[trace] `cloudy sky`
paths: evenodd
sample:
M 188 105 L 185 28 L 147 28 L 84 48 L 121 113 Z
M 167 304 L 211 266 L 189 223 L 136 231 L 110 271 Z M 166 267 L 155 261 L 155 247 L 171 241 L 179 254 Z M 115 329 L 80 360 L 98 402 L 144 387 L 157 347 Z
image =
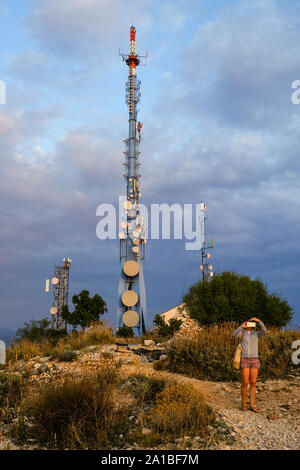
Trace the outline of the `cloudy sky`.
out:
M 291 102 L 292 82 L 300 78 L 300 3 L 281 0 L 159 0 L 0 0 L 0 79 L 6 83 L 6 105 L 0 104 L 0 161 L 1 173 L 0 244 L 1 328 L 17 328 L 30 319 L 40 319 L 48 315 L 52 299 L 44 291 L 46 277 L 51 277 L 54 265 L 66 256 L 72 258 L 71 279 L 71 295 L 87 288 L 92 293 L 100 293 L 107 302 L 109 310 L 107 317 L 114 324 L 116 320 L 116 297 L 120 269 L 118 240 L 99 241 L 96 236 L 97 206 L 102 202 L 116 204 L 125 187 L 122 162 L 123 139 L 127 137 L 128 119 L 124 91 L 128 70 L 117 53 L 129 51 L 129 29 L 132 23 L 137 28 L 137 53 L 150 52 L 147 66 L 138 69 L 142 95 L 139 118 L 144 123 L 141 162 L 143 203 L 207 203 L 207 237 L 214 237 L 213 263 L 216 271 L 233 270 L 262 278 L 269 290 L 285 297 L 295 310 L 295 323 L 300 323 L 299 279 L 300 187 L 299 141 L 300 133 L 300 107 Z M 178 304 L 189 285 L 200 278 L 200 252 L 185 250 L 185 240 L 149 240 L 144 269 L 146 282 L 149 328 L 154 315 Z

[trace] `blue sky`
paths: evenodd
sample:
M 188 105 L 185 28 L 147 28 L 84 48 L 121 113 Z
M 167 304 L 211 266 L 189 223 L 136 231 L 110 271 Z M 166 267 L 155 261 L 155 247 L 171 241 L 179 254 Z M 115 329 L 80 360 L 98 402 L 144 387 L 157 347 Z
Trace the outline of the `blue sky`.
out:
M 118 203 L 118 195 L 124 193 L 122 154 L 128 126 L 124 96 L 127 68 L 118 55 L 118 49 L 126 53 L 129 48 L 129 28 L 133 22 L 137 30 L 137 49 L 140 54 L 149 51 L 148 65 L 138 69 L 142 95 L 139 118 L 144 123 L 141 162 L 144 203 L 198 203 L 204 199 L 208 206 L 207 234 L 214 237 L 213 263 L 218 271 L 229 269 L 261 277 L 270 290 L 285 297 L 295 309 L 295 323 L 300 323 L 299 279 L 300 275 L 299 224 L 299 157 L 300 107 L 291 102 L 292 82 L 300 78 L 299 40 L 299 2 L 264 0 L 133 1 L 109 0 L 12 0 L 0 2 L 1 40 L 0 79 L 6 81 L 7 103 L 0 106 L 1 204 L 0 214 L 1 312 L 0 328 L 18 328 L 31 318 L 40 319 L 48 315 L 51 299 L 44 292 L 45 279 L 52 274 L 53 266 L 66 256 L 72 257 L 71 294 L 87 289 L 101 294 L 108 304 L 110 322 L 116 322 L 116 299 L 119 274 L 118 241 L 99 241 L 96 237 L 96 207 L 103 202 Z M 184 241 L 160 240 L 148 243 L 144 269 L 147 293 L 149 328 L 154 315 L 178 304 L 189 285 L 199 278 L 200 252 L 185 252 Z

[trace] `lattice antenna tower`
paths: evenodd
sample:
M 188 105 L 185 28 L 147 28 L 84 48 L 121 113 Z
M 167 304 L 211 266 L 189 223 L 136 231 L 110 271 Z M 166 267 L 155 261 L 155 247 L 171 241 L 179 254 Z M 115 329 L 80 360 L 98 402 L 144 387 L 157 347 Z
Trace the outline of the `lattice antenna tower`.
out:
M 203 282 L 208 281 L 214 276 L 213 267 L 210 260 L 211 258 L 211 253 L 208 253 L 207 250 L 213 249 L 213 239 L 212 237 L 210 246 L 205 238 L 205 223 L 207 219 L 205 215 L 207 208 L 207 206 L 202 200 L 201 205 L 201 211 L 200 218 L 201 234 L 202 246 L 201 251 L 202 263 L 200 267 L 202 274 L 202 278 Z
M 55 266 L 53 276 L 51 280 L 52 288 L 52 306 L 50 309 L 51 318 L 51 322 L 52 328 L 59 330 L 67 328 L 67 323 L 62 317 L 62 311 L 64 306 L 68 306 L 69 289 L 70 269 L 71 262 L 72 262 L 70 258 L 63 258 L 63 264 L 59 266 Z M 50 291 L 50 280 L 47 278 L 45 291 L 48 292 Z

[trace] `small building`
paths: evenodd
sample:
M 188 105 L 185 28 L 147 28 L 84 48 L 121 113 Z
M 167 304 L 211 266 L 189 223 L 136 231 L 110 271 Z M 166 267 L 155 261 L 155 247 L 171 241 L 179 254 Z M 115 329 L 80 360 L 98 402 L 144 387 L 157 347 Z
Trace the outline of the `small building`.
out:
M 189 318 L 189 316 L 187 312 L 184 307 L 184 304 L 181 304 L 177 306 L 160 314 L 163 318 L 166 324 L 167 323 L 168 324 L 171 319 L 181 320 L 183 321 Z

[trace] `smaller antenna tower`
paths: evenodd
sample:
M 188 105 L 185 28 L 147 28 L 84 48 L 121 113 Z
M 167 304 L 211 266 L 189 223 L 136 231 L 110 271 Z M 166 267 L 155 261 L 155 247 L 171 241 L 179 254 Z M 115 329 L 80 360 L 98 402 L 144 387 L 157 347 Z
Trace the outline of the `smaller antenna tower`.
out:
M 69 258 L 63 258 L 63 266 L 55 266 L 54 270 L 53 279 L 52 277 L 51 282 L 53 289 L 53 299 L 52 306 L 50 309 L 50 313 L 52 317 L 51 321 L 52 327 L 58 330 L 62 329 L 67 327 L 67 323 L 62 318 L 62 310 L 65 305 L 68 306 L 69 286 L 69 279 L 71 259 Z M 50 291 L 50 280 L 47 278 L 45 291 L 48 292 Z
M 205 222 L 208 218 L 204 216 L 207 208 L 206 204 L 202 200 L 201 205 L 201 213 L 200 217 L 201 233 L 201 239 L 203 240 L 202 249 L 201 247 L 202 263 L 200 269 L 202 273 L 202 278 L 203 282 L 208 281 L 214 276 L 213 270 L 213 266 L 210 261 L 211 253 L 207 253 L 207 249 L 208 250 L 213 248 L 213 239 L 211 239 L 211 246 L 207 245 L 207 242 L 205 238 Z

